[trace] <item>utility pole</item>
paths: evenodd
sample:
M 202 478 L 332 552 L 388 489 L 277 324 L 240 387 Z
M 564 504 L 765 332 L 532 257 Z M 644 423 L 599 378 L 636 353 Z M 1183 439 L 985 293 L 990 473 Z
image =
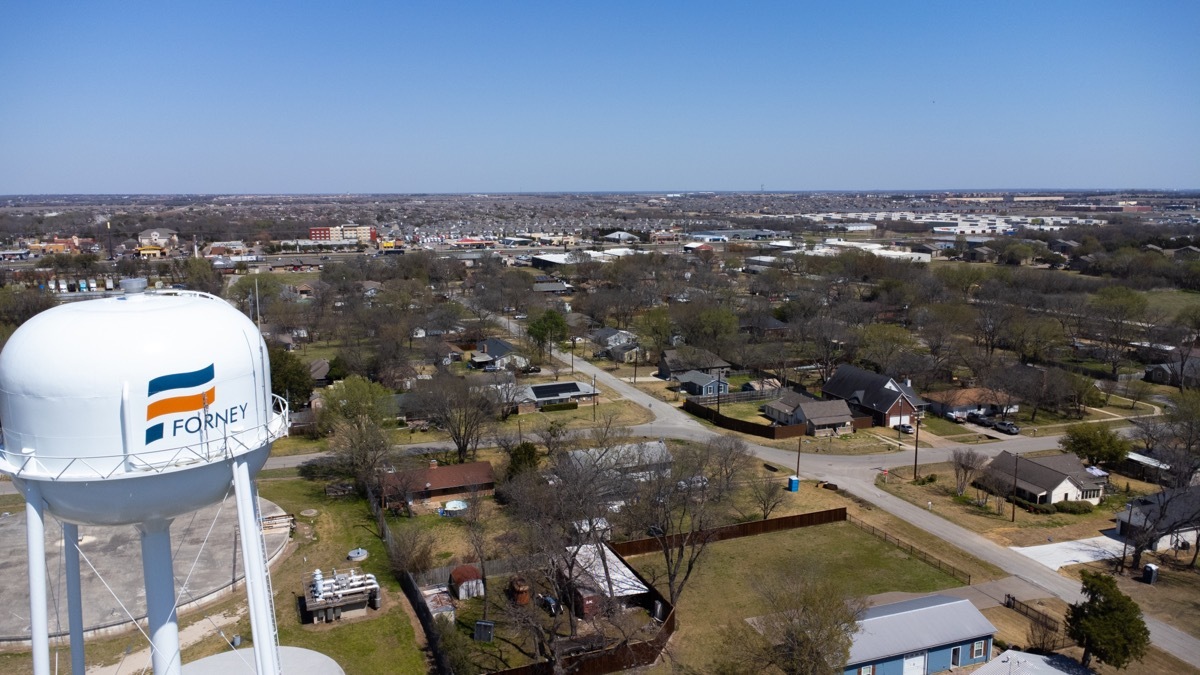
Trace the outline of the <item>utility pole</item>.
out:
M 921 419 L 916 416 L 914 411 L 915 432 L 914 447 L 914 482 L 918 477 L 918 464 L 919 442 L 919 432 L 921 424 Z
M 1012 495 L 1012 516 L 1011 521 L 1015 523 L 1016 507 L 1017 477 L 1019 462 L 1019 454 L 1014 452 L 1014 473 Z

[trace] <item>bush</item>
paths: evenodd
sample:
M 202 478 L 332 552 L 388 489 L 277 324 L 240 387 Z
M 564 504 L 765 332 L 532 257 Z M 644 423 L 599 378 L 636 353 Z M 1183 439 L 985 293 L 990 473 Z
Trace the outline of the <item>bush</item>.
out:
M 1046 515 L 1050 515 L 1057 512 L 1057 507 L 1053 504 L 1039 504 L 1033 503 L 1018 497 L 1009 497 L 1008 501 L 1013 502 L 1023 509 L 1031 513 Z
M 918 485 L 926 485 L 934 483 L 937 481 L 937 473 L 931 473 L 924 476 L 919 477 L 913 481 L 913 484 Z
M 543 405 L 540 410 L 543 412 L 549 412 L 567 410 L 574 410 L 578 408 L 578 402 L 574 401 L 552 404 Z
M 1064 501 L 1056 504 L 1055 507 L 1057 512 L 1072 514 L 1087 514 L 1094 511 L 1094 505 L 1086 501 Z

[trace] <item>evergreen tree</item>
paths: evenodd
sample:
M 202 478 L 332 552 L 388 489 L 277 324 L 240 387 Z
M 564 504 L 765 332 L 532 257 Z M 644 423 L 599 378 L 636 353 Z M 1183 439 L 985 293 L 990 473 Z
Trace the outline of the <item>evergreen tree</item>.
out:
M 1088 667 L 1093 656 L 1101 661 L 1121 670 L 1134 660 L 1140 661 L 1149 647 L 1150 637 L 1139 607 L 1131 598 L 1119 590 L 1115 578 L 1109 575 L 1085 570 L 1081 572 L 1082 592 L 1086 598 L 1083 602 L 1072 604 L 1067 613 L 1067 634 L 1085 649 L 1081 661 L 1083 666 Z

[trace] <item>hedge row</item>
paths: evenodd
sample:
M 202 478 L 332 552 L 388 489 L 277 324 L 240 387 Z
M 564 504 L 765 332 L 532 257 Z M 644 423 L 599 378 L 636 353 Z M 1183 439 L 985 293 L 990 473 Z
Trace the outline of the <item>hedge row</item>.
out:
M 578 402 L 574 401 L 559 403 L 551 404 L 547 404 L 541 407 L 541 412 L 549 412 L 565 410 L 574 410 L 578 408 Z

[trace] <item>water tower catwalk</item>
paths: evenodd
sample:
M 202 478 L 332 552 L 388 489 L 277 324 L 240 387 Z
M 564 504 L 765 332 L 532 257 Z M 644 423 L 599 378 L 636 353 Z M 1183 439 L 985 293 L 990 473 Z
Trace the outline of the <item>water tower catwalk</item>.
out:
M 62 520 L 72 673 L 84 675 L 83 625 L 80 586 L 79 525 L 110 526 L 136 524 L 140 533 L 153 668 L 156 675 L 181 673 L 181 666 L 169 525 L 174 518 L 224 499 L 232 484 L 236 499 L 254 647 L 255 671 L 261 675 L 281 672 L 271 592 L 253 479 L 266 461 L 272 442 L 287 433 L 287 403 L 270 392 L 270 372 L 266 348 L 255 325 L 219 297 L 193 292 L 145 293 L 143 280 L 126 280 L 124 296 L 66 304 L 37 315 L 14 333 L 0 354 L 0 421 L 3 425 L 0 471 L 9 474 L 26 499 L 32 654 L 35 675 L 51 675 L 44 531 L 47 513 Z

